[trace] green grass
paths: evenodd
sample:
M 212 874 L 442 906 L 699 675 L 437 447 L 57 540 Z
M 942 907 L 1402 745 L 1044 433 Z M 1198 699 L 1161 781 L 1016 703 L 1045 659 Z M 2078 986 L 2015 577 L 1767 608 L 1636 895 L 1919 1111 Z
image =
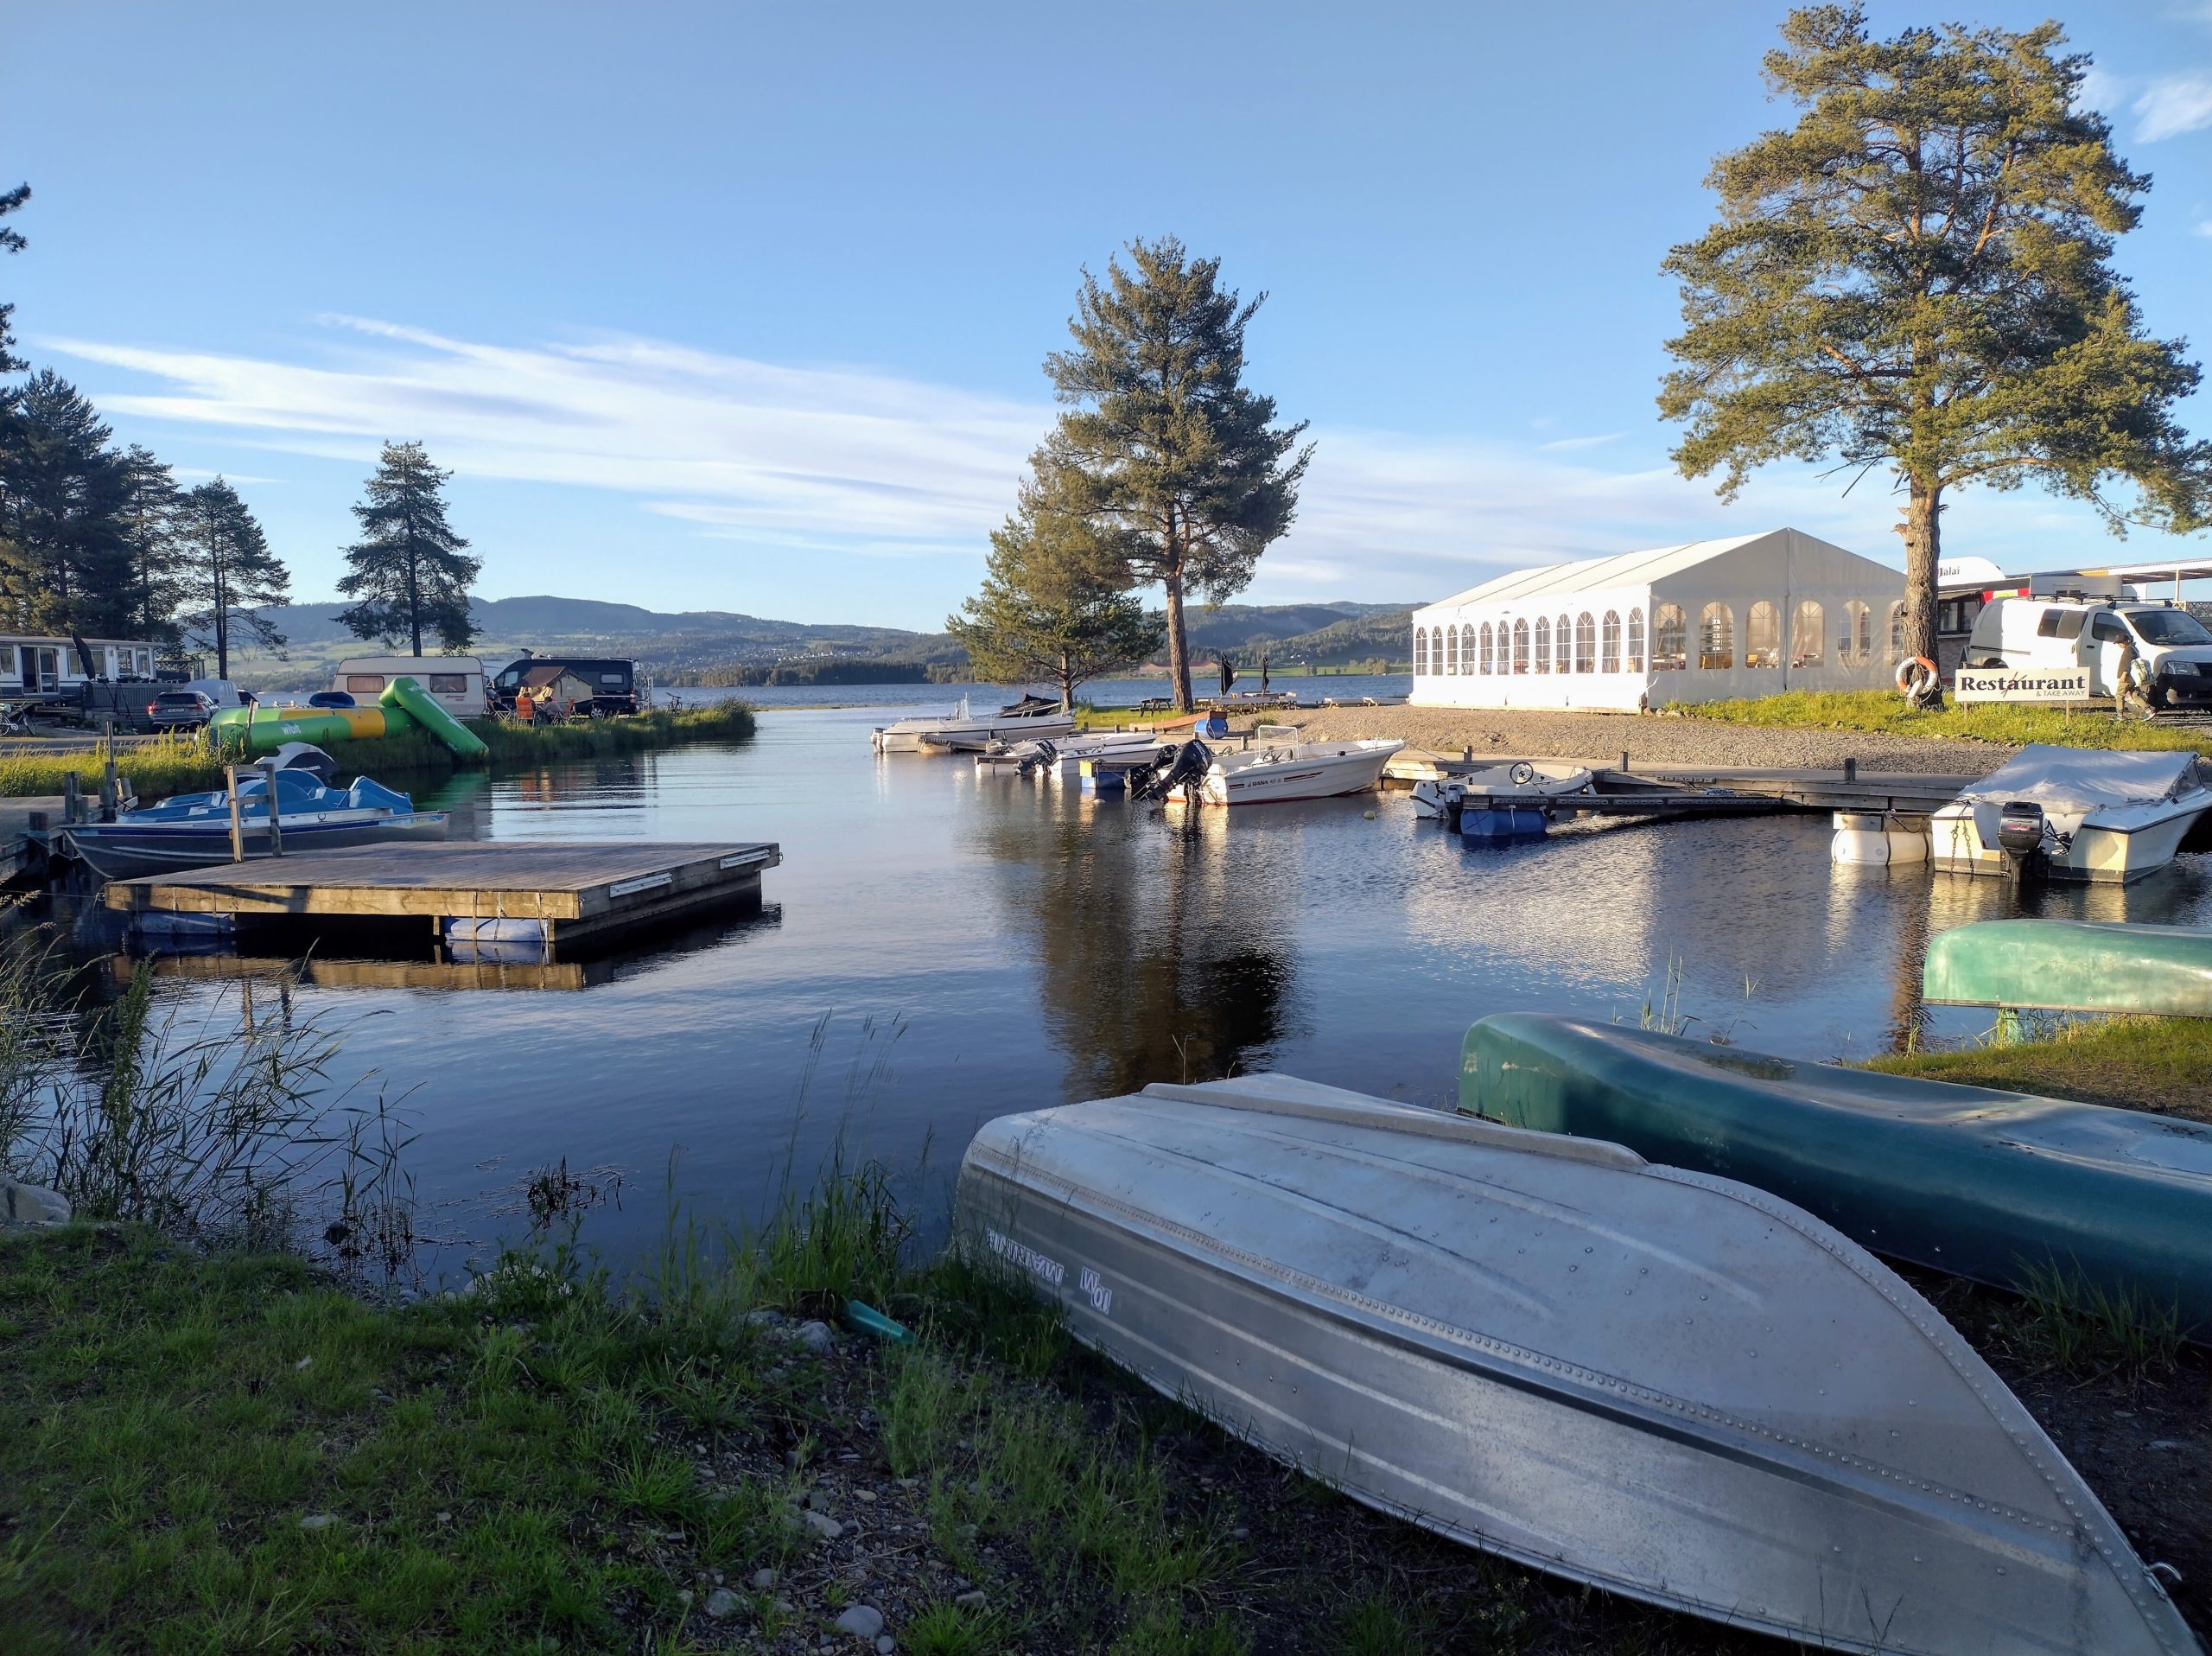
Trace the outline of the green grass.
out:
M 1865 1067 L 1874 1070 L 2138 1109 L 2150 1108 L 2212 1121 L 2212 1021 L 2178 1018 L 2118 1017 L 2057 1022 L 2040 1038 L 2000 1044 L 1993 1041 L 1956 1050 L 1923 1050 L 1872 1059 Z
M 753 736 L 756 723 L 751 707 L 734 700 L 676 710 L 658 710 L 631 717 L 527 726 L 511 721 L 487 719 L 467 722 L 490 748 L 489 763 L 508 767 L 662 748 L 693 742 L 746 741 Z M 143 800 L 221 787 L 226 775 L 226 757 L 199 736 L 180 735 L 149 742 L 121 744 L 117 750 L 117 767 Z M 331 750 L 342 772 L 391 778 L 447 774 L 474 761 L 461 760 L 426 732 L 409 731 L 397 736 L 334 745 Z M 20 753 L 0 758 L 0 796 L 57 795 L 64 792 L 64 775 L 74 772 L 86 794 L 97 795 L 105 762 L 96 750 L 51 754 Z
M 2032 742 L 2112 748 L 2212 752 L 2212 732 L 2180 729 L 2143 719 L 2117 720 L 2109 710 L 2072 710 L 2063 707 L 2005 704 L 1949 704 L 1931 712 L 1910 707 L 1903 697 L 1883 691 L 1792 691 L 1752 699 L 1670 704 L 1670 710 L 1691 717 L 1762 726 L 1850 730 L 1940 739 L 1976 740 L 2016 746 Z

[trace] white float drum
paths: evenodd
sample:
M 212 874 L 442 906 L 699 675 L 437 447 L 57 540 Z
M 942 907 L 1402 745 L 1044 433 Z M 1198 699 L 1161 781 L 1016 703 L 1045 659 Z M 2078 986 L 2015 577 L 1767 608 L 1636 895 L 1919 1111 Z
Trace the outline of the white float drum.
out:
M 1834 817 L 1835 831 L 1832 843 L 1832 861 L 1838 865 L 1884 866 L 1892 859 L 1891 838 L 1886 831 L 1882 813 L 1839 812 Z

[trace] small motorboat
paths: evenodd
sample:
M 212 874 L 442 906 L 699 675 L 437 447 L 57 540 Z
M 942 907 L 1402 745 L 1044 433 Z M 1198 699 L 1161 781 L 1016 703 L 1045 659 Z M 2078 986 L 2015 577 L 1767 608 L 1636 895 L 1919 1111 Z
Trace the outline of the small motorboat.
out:
M 2212 791 L 2205 788 L 2194 752 L 2128 752 L 2032 744 L 1936 812 L 1930 821 L 1931 854 L 1938 870 L 2005 877 L 2042 876 L 2056 881 L 2126 882 L 2164 868 L 2180 850 L 2212 848 L 2212 826 L 2202 820 L 2212 809 Z
M 1914 1264 L 2023 1291 L 2056 1274 L 2174 1314 L 2183 1332 L 2212 1342 L 2212 1126 L 2170 1116 L 1789 1060 L 1643 1029 L 1554 1015 L 1502 1012 L 1477 1022 L 1465 1036 L 1459 1106 L 1506 1124 L 1619 1143 L 1671 1166 L 1745 1180 L 1800 1206 L 1868 1248 Z
M 118 813 L 112 822 L 73 825 L 63 831 L 64 850 L 105 880 L 123 880 L 232 860 L 229 791 L 172 796 L 152 807 Z M 361 777 L 345 791 L 328 787 L 310 768 L 293 767 L 275 770 L 277 833 L 287 853 L 408 839 L 444 839 L 449 828 L 447 812 L 416 811 L 410 796 Z M 244 854 L 251 860 L 272 855 L 268 776 L 259 773 L 238 778 L 238 808 Z
M 1455 832 L 1460 826 L 1462 813 L 1471 798 L 1479 804 L 1500 801 L 1510 806 L 1542 808 L 1546 801 L 1593 791 L 1592 775 L 1589 768 L 1562 764 L 1520 761 L 1512 764 L 1486 767 L 1462 776 L 1419 781 L 1411 792 L 1416 817 L 1445 821 Z
M 1063 712 L 1058 701 L 1027 694 L 1020 701 L 1001 707 L 995 715 L 975 716 L 964 697 L 950 715 L 912 717 L 875 729 L 871 738 L 875 753 L 919 752 L 933 749 L 985 751 L 995 742 L 1016 742 L 1068 736 L 1075 730 L 1075 719 Z
M 975 759 L 978 773 L 1072 776 L 1080 760 L 1104 758 L 1143 759 L 1156 754 L 1162 744 L 1159 737 L 1148 729 L 1102 733 L 1058 739 L 1040 738 L 1015 742 L 996 742 Z
M 1618 1145 L 1516 1129 L 1266 1073 L 1020 1114 L 987 1123 L 963 1159 L 953 1226 L 962 1251 L 1059 1307 L 1074 1336 L 1237 1436 L 1371 1506 L 1519 1563 L 1659 1605 L 1834 1650 L 1932 1656 L 2178 1656 L 2198 1646 L 2155 1576 L 2034 1418 L 1933 1306 L 1862 1247 L 1788 1202 L 1733 1181 L 1655 1165 Z
M 1375 787 L 1390 758 L 1407 745 L 1399 739 L 1365 739 L 1340 742 L 1306 742 L 1277 739 L 1237 753 L 1208 748 L 1196 739 L 1185 744 L 1179 782 L 1159 792 L 1163 799 L 1203 805 L 1234 806 L 1332 798 L 1364 793 Z M 1201 773 L 1197 767 L 1200 756 L 1205 763 Z

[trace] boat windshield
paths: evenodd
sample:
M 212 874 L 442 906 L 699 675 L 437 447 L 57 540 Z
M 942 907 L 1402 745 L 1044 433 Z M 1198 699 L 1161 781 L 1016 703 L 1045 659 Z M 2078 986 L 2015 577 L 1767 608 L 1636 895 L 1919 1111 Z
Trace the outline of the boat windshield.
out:
M 2159 608 L 2127 612 L 2128 621 L 2140 638 L 2148 643 L 2162 646 L 2212 645 L 2212 634 L 2196 618 L 2184 610 Z

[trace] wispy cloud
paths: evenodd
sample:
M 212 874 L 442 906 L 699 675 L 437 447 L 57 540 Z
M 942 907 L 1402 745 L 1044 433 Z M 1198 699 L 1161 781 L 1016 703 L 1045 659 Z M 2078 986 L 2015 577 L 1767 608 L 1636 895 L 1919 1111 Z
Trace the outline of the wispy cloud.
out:
M 2156 142 L 2212 126 L 2212 71 L 2197 71 L 2156 79 L 2136 98 L 2133 107 L 2140 119 L 2137 136 L 2142 142 Z
M 105 410 L 224 436 L 236 449 L 327 456 L 366 470 L 382 439 L 415 437 L 466 476 L 623 495 L 663 525 L 663 548 L 706 538 L 780 557 L 954 556 L 976 564 L 1053 408 L 860 369 L 780 366 L 637 337 L 527 347 L 480 344 L 384 321 L 325 318 L 344 344 L 311 364 L 71 339 L 40 343 L 138 379 L 86 388 Z M 1550 440 L 1423 436 L 1317 425 L 1318 450 L 1291 535 L 1266 561 L 1255 597 L 1437 596 L 1505 568 L 1790 524 L 1894 562 L 1896 504 L 1876 477 L 1844 497 L 1840 480 L 1802 468 L 1771 468 L 1732 506 L 1664 464 L 1658 443 L 1614 434 Z M 1995 554 L 2078 543 L 2087 525 L 2081 510 L 2028 494 L 1976 497 L 1973 519 Z M 719 602 L 722 565 L 698 565 L 696 602 Z M 1620 443 L 1610 468 L 1585 452 Z M 821 561 L 825 587 L 842 577 Z

